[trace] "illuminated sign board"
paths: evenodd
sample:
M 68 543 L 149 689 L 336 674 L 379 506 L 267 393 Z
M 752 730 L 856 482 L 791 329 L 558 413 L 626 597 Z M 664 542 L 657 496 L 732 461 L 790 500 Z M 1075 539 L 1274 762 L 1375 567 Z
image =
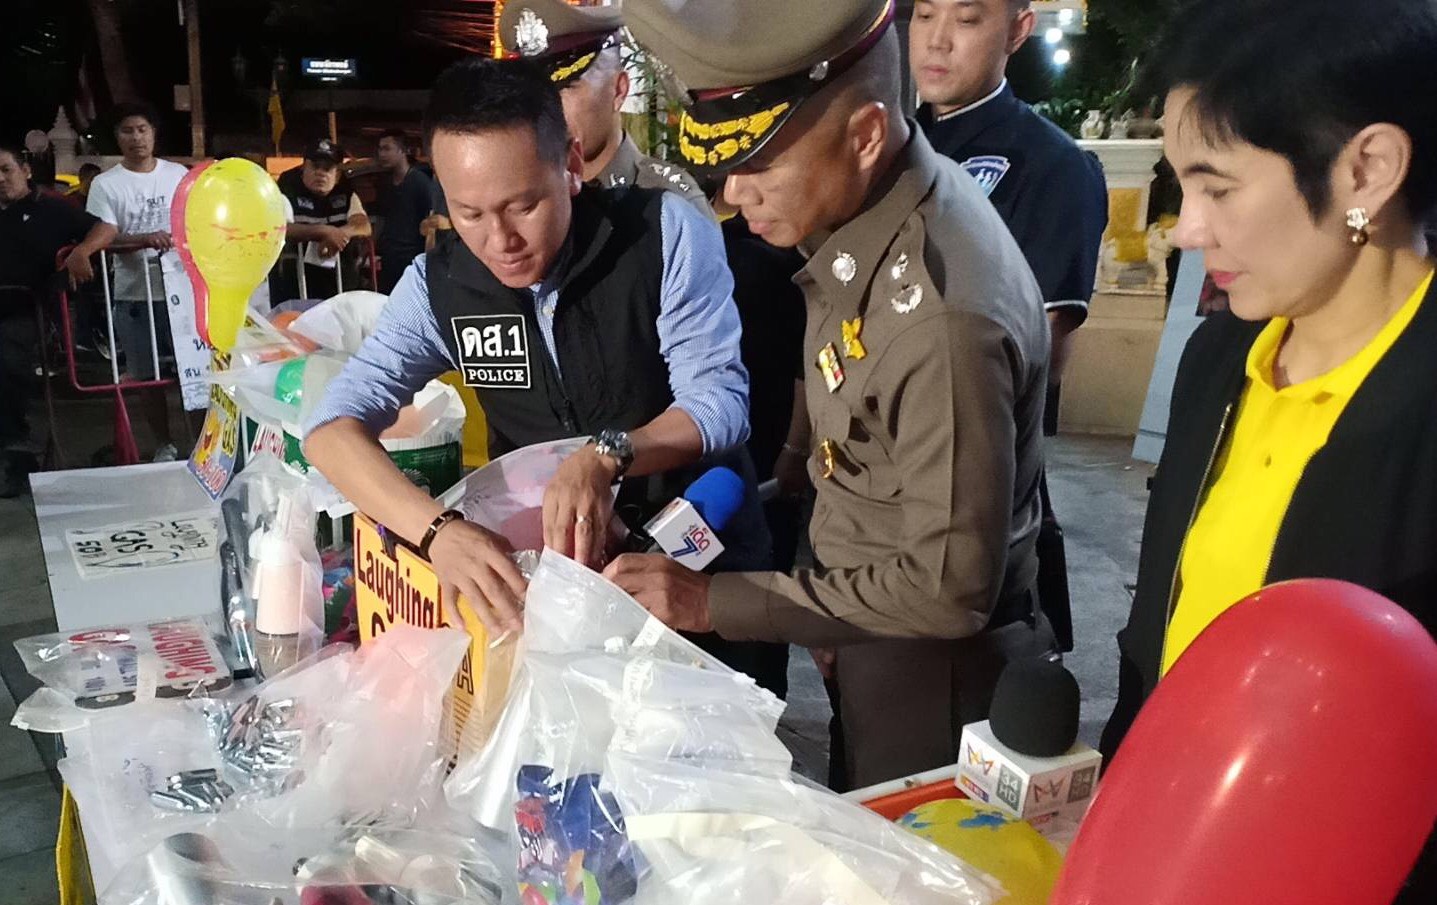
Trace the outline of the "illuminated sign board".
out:
M 302 71 L 305 76 L 317 78 L 323 81 L 336 81 L 357 77 L 357 59 L 302 58 Z

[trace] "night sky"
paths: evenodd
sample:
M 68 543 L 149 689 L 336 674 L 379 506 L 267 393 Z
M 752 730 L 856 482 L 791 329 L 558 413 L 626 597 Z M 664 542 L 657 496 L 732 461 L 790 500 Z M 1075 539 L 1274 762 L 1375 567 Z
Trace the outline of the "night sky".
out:
M 238 52 L 246 61 L 246 89 L 268 88 L 273 61 L 278 53 L 287 57 L 291 88 L 312 87 L 298 74 L 303 56 L 355 57 L 360 60 L 360 78 L 345 87 L 401 89 L 427 87 L 442 68 L 462 54 L 419 35 L 420 30 L 433 28 L 435 11 L 485 11 L 491 5 L 464 0 L 431 0 L 378 3 L 368 0 L 201 0 L 201 26 L 206 105 L 211 132 L 260 130 L 259 110 L 254 100 L 240 93 L 233 62 Z M 0 32 L 0 135 L 13 139 L 29 128 L 48 128 L 59 105 L 75 98 L 83 65 L 88 76 L 101 75 L 89 0 L 6 0 L 5 26 Z M 160 109 L 167 122 L 161 152 L 186 153 L 188 116 L 173 112 L 173 86 L 188 81 L 185 31 L 178 21 L 177 0 L 98 0 L 113 4 L 119 14 L 136 92 Z M 91 79 L 101 110 L 110 100 L 103 81 Z

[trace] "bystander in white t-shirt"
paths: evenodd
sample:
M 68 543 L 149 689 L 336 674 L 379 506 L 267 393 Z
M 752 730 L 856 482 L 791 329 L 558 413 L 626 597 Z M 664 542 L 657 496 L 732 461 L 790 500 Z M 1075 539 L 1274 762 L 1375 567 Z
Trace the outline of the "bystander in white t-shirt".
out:
M 156 159 L 154 168 L 148 173 L 135 172 L 120 164 L 94 178 L 88 199 L 87 212 L 118 229 L 123 236 L 171 230 L 171 204 L 177 188 L 188 172 L 185 166 L 163 159 Z M 154 284 L 154 261 L 166 272 L 178 272 L 183 267 L 178 254 L 172 251 L 161 254 L 152 248 L 115 255 L 114 299 L 145 300 L 146 294 L 144 265 L 147 261 L 152 263 L 151 290 L 155 299 L 165 298 L 165 287 Z

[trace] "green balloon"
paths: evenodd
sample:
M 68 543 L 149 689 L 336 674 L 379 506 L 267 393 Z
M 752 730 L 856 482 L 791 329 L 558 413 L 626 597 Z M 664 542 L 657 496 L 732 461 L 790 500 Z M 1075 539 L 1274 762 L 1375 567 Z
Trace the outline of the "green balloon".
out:
M 300 357 L 287 362 L 279 369 L 275 382 L 274 395 L 277 400 L 290 405 L 297 405 L 301 402 L 303 395 L 303 380 L 308 358 Z

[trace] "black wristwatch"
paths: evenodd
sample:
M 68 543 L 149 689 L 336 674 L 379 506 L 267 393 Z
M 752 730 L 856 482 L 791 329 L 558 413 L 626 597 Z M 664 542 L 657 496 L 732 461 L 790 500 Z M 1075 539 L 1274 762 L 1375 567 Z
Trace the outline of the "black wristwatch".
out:
M 610 429 L 604 429 L 590 439 L 597 454 L 613 459 L 617 463 L 616 480 L 623 477 L 633 464 L 635 455 L 633 445 L 627 432 Z

